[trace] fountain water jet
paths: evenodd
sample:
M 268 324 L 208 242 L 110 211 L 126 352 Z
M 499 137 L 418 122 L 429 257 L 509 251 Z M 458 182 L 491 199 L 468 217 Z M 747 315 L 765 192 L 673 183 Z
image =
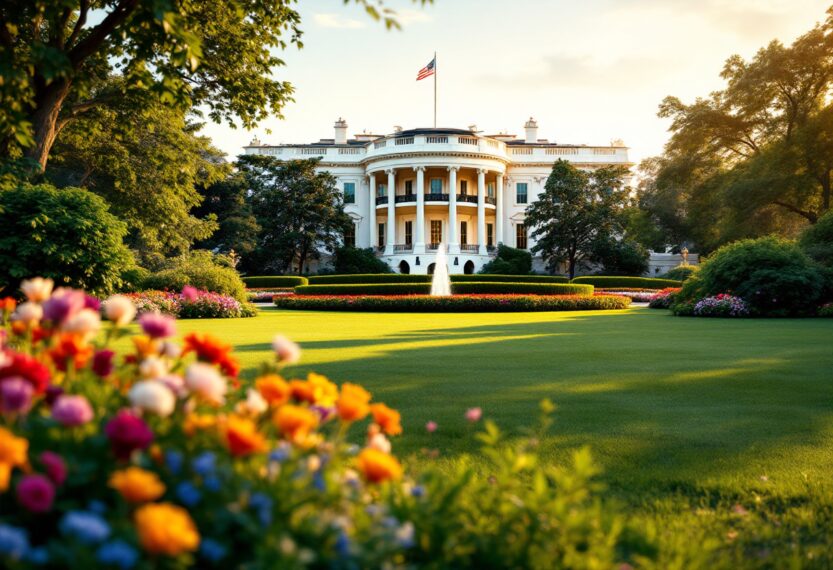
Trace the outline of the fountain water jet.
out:
M 431 292 L 431 296 L 451 296 L 451 286 L 446 257 L 446 249 L 444 243 L 440 243 L 437 252 L 435 260 L 435 267 L 432 281 Z

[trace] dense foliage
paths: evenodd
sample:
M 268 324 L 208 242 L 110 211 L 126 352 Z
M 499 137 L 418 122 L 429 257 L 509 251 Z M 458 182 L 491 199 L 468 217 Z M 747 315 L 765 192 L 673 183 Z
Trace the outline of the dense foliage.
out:
M 649 302 L 649 307 L 656 309 L 669 309 L 675 301 L 676 295 L 680 291 L 680 287 L 672 287 L 663 289 L 653 295 Z
M 85 190 L 77 188 L 56 189 L 48 185 L 19 185 L 0 192 L 0 290 L 16 291 L 22 279 L 44 274 L 62 285 L 83 287 L 102 295 L 120 287 L 122 273 L 134 265 L 133 257 L 122 241 L 127 231 L 127 227 L 109 212 L 105 203 L 101 198 Z
M 248 198 L 248 189 L 245 177 L 241 172 L 235 172 L 212 184 L 201 183 L 198 190 L 202 198 L 201 204 L 192 210 L 194 216 L 203 219 L 216 217 L 217 229 L 209 238 L 197 242 L 196 247 L 228 254 L 232 251 L 243 257 L 250 255 L 256 247 L 259 228 Z
M 285 288 L 308 284 L 307 278 L 302 276 L 246 276 L 241 279 L 247 288 Z
M 246 302 L 241 302 L 231 296 L 200 290 L 186 285 L 181 293 L 174 293 L 167 291 L 144 291 L 140 293 L 130 293 L 126 295 L 136 307 L 139 314 L 148 313 L 162 313 L 183 319 L 206 318 L 229 318 L 252 317 L 258 315 L 255 307 Z
M 800 236 L 799 243 L 803 250 L 814 260 L 828 268 L 833 269 L 833 212 L 828 212 L 814 225 L 807 227 Z
M 656 289 L 661 289 L 669 287 L 679 287 L 682 282 L 675 280 L 655 278 L 617 276 L 584 276 L 574 278 L 571 283 L 590 284 L 600 288 L 623 288 Z
M 646 248 L 636 241 L 611 237 L 606 237 L 596 241 L 592 246 L 589 258 L 592 263 L 600 264 L 604 275 L 642 275 L 648 271 L 649 252 Z
M 609 240 L 624 230 L 625 219 L 624 210 L 628 200 L 624 182 L 629 172 L 623 167 L 603 167 L 590 172 L 580 170 L 566 160 L 560 159 L 554 163 L 542 193 L 526 210 L 525 221 L 531 232 L 531 237 L 536 241 L 531 253 L 540 253 L 551 272 L 555 273 L 562 264 L 566 265 L 567 272 L 571 278 L 575 276 L 579 263 L 592 257 L 594 245 L 601 241 Z
M 333 273 L 338 274 L 377 274 L 392 273 L 392 271 L 387 263 L 377 257 L 375 251 L 371 248 L 359 248 L 346 246 L 335 248 L 331 264 Z
M 767 237 L 757 239 L 741 240 L 721 247 L 702 263 L 698 274 L 684 282 L 678 302 L 690 305 L 703 298 L 726 294 L 741 298 L 758 314 L 772 316 L 802 315 L 814 313 L 822 299 L 824 281 L 820 268 L 811 261 L 795 242 L 775 237 Z
M 193 251 L 186 254 L 172 258 L 163 259 L 156 262 L 155 271 L 151 272 L 143 281 L 143 288 L 171 291 L 180 291 L 186 286 L 191 286 L 195 288 L 230 296 L 242 302 L 246 300 L 245 286 L 239 275 L 229 264 L 228 260 L 221 256 L 217 256 L 206 251 Z
M 699 266 L 695 265 L 680 265 L 670 270 L 663 275 L 661 278 L 681 281 L 685 280 L 696 274 L 699 270 Z
M 484 265 L 479 273 L 486 274 L 521 275 L 529 275 L 532 271 L 532 256 L 528 251 L 514 248 L 502 244 L 498 244 L 496 257 Z
M 549 311 L 612 310 L 627 308 L 632 301 L 627 297 L 614 295 L 509 295 L 455 295 L 444 297 L 438 297 L 426 295 L 401 295 L 387 296 L 383 295 L 355 296 L 341 295 L 329 296 L 325 295 L 309 296 L 290 295 L 276 296 L 273 301 L 277 307 L 285 309 L 382 312 L 492 312 Z

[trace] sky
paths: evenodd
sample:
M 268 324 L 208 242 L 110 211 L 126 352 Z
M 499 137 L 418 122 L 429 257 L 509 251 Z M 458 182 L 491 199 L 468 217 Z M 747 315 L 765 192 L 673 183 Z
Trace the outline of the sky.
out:
M 300 0 L 304 48 L 291 47 L 281 54 L 286 63 L 274 76 L 293 83 L 295 102 L 285 106 L 283 120 L 271 116 L 252 131 L 208 123 L 203 130 L 231 159 L 256 135 L 267 144 L 306 143 L 333 137 L 333 124 L 339 116 L 347 119 L 350 135 L 364 131 L 389 135 L 396 124 L 406 129 L 433 125 L 433 79 L 416 82 L 417 72 L 437 53 L 438 126 L 462 128 L 474 124 L 485 134 L 508 132 L 523 137 L 523 124 L 531 115 L 539 123 L 539 137 L 558 143 L 604 145 L 615 139 L 623 139 L 634 162 L 660 153 L 667 138 L 668 121 L 656 117 L 658 105 L 667 94 L 689 102 L 723 86 L 719 74 L 726 59 L 734 53 L 748 59 L 774 38 L 788 44 L 823 19 L 832 0 L 437 0 L 423 8 L 407 0 L 387 0 L 385 4 L 396 10 L 403 29 L 389 31 L 366 15 L 360 7 L 337 0 Z

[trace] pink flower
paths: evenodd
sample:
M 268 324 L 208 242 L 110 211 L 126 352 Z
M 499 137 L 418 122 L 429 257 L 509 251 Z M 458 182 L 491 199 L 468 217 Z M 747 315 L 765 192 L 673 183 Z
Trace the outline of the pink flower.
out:
M 55 324 L 62 323 L 77 313 L 84 308 L 86 301 L 86 295 L 81 291 L 65 288 L 60 288 L 53 293 L 52 297 L 43 303 L 43 318 Z
M 437 423 L 433 421 L 430 421 L 426 423 L 425 427 L 426 431 L 430 433 L 434 433 L 437 429 L 438 427 Z
M 196 302 L 199 296 L 199 292 L 194 286 L 186 285 L 183 289 L 181 294 L 183 299 L 188 302 Z
M 152 338 L 164 338 L 174 336 L 176 333 L 175 319 L 166 315 L 155 313 L 146 313 L 139 318 L 139 323 L 143 331 Z
M 66 464 L 59 454 L 49 451 L 44 451 L 39 457 L 41 464 L 45 467 L 47 474 L 54 484 L 58 486 L 62 485 L 66 479 L 67 475 L 67 469 Z
M 283 335 L 276 335 L 273 340 L 272 347 L 277 357 L 278 362 L 285 365 L 297 363 L 300 359 L 301 351 L 300 347 L 295 343 Z
M 110 440 L 112 449 L 117 458 L 127 460 L 135 450 L 147 448 L 153 440 L 153 433 L 144 421 L 126 410 L 122 410 L 105 425 L 105 433 Z
M 87 423 L 93 419 L 94 414 L 89 402 L 84 396 L 78 395 L 61 395 L 57 399 L 52 407 L 52 415 L 55 420 L 65 426 L 78 426 Z
M 0 412 L 7 413 L 27 413 L 32 404 L 32 398 L 34 390 L 31 384 L 19 376 L 5 378 L 0 381 Z
M 51 481 L 45 476 L 38 474 L 24 476 L 17 485 L 16 494 L 18 502 L 25 508 L 31 512 L 36 513 L 41 513 L 49 511 L 52 506 L 55 494 L 55 488 Z
M 482 416 L 482 409 L 479 407 L 475 407 L 467 410 L 465 416 L 466 420 L 472 423 L 478 422 Z

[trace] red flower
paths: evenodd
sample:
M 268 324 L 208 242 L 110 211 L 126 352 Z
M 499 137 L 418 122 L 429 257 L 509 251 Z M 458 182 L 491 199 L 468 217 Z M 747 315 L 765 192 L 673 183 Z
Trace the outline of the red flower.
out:
M 105 377 L 112 373 L 114 368 L 113 360 L 115 355 L 114 351 L 108 349 L 104 349 L 96 352 L 93 358 L 92 369 L 94 373 L 101 377 Z
M 105 432 L 110 441 L 112 450 L 116 457 L 123 460 L 127 460 L 135 450 L 146 449 L 153 440 L 153 433 L 143 420 L 126 410 L 122 410 L 105 425 Z
M 50 356 L 58 369 L 65 372 L 70 364 L 77 370 L 84 367 L 87 362 L 92 356 L 94 351 L 93 347 L 85 342 L 80 336 L 71 334 L 63 334 L 60 338 L 55 347 L 49 350 Z
M 11 351 L 6 351 L 5 355 L 12 361 L 0 369 L 0 379 L 12 376 L 19 376 L 31 383 L 36 394 L 42 394 L 46 389 L 50 381 L 49 370 L 43 364 L 32 357 L 24 354 Z
M 207 362 L 212 364 L 219 365 L 224 374 L 236 378 L 240 370 L 239 364 L 235 358 L 231 355 L 232 346 L 209 334 L 205 333 L 189 333 L 184 338 L 184 346 L 183 355 L 194 351 L 200 361 Z

